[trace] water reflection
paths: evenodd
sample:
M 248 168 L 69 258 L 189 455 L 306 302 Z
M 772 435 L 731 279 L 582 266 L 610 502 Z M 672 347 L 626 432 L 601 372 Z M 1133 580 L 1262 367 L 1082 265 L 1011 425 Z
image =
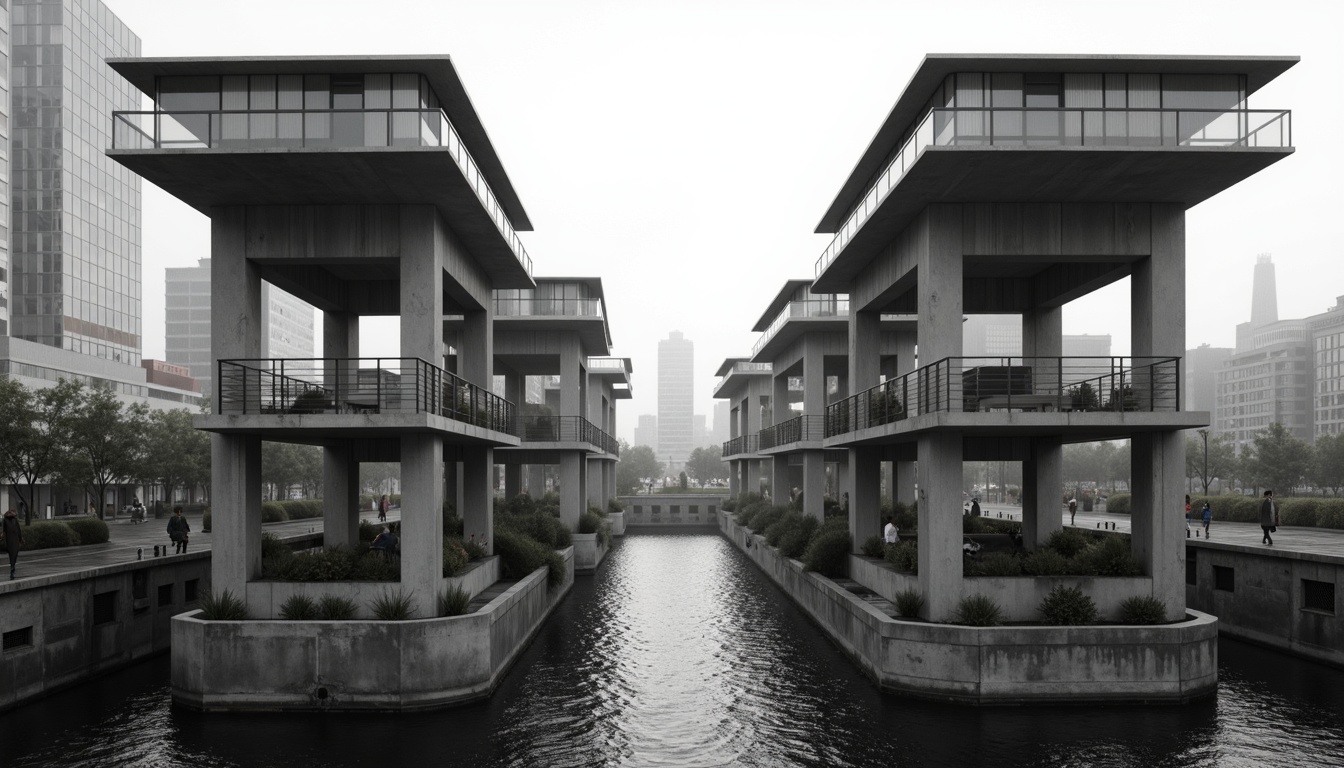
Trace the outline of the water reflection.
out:
M 488 702 L 445 711 L 405 715 L 201 715 L 169 707 L 167 658 L 160 658 L 0 717 L 0 766 L 341 766 L 366 765 L 593 766 L 1253 766 L 1344 765 L 1344 673 L 1231 641 L 1221 641 L 1219 697 L 1184 707 L 1059 707 L 975 709 L 881 695 L 788 600 L 725 541 L 711 535 L 635 535 L 622 541 L 596 578 L 581 580 Z

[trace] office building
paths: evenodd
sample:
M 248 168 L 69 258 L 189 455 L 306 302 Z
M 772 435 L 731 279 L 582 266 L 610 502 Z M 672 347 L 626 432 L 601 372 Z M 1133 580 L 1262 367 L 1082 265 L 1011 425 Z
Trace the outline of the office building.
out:
M 1224 363 L 1236 351 L 1231 348 L 1216 348 L 1202 343 L 1199 347 L 1187 350 L 1183 361 L 1182 378 L 1185 409 L 1193 411 L 1205 411 L 1210 413 L 1212 419 L 1216 411 L 1218 376 Z
M 694 445 L 693 420 L 694 396 L 694 344 L 679 331 L 672 331 L 667 339 L 660 340 L 658 346 L 658 442 L 656 452 L 658 460 L 666 463 L 668 474 L 674 476 L 683 468 Z
M 727 400 L 715 401 L 713 421 L 711 428 L 712 432 L 710 442 L 714 445 L 720 445 L 729 438 L 730 404 Z
M 639 416 L 637 425 L 634 430 L 633 439 L 633 445 L 641 445 L 650 447 L 656 451 L 658 444 L 658 427 L 656 415 L 643 414 Z
M 1313 432 L 1315 437 L 1323 435 L 1336 435 L 1344 431 L 1344 296 L 1339 296 L 1335 305 L 1325 312 L 1306 318 L 1312 346 L 1312 389 L 1314 416 Z

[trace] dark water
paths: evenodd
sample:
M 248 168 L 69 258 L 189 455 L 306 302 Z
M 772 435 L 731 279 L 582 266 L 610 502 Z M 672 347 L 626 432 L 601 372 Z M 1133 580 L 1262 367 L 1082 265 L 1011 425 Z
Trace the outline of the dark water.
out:
M 164 656 L 0 717 L 0 767 L 29 766 L 719 766 L 1344 766 L 1344 673 L 1229 640 L 1220 644 L 1220 684 L 1217 698 L 1183 707 L 1073 707 L 978 709 L 938 705 L 881 694 L 774 587 L 725 541 L 712 535 L 636 535 L 621 542 L 596 578 L 582 578 L 488 703 L 417 715 L 202 715 L 170 707 L 167 660 Z

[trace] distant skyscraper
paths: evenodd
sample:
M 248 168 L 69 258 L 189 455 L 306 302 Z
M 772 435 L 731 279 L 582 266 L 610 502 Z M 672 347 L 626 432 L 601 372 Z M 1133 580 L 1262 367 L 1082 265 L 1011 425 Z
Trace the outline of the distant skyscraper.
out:
M 634 445 L 643 445 L 658 451 L 658 433 L 657 416 L 645 414 L 638 417 L 638 423 L 634 430 Z
M 1224 363 L 1235 351 L 1230 348 L 1214 348 L 1207 344 L 1203 344 L 1198 347 L 1186 351 L 1181 375 L 1184 388 L 1183 410 L 1216 412 L 1217 377 Z
M 210 310 L 211 306 L 211 259 L 204 258 L 194 267 L 166 269 L 165 293 L 166 317 L 166 334 L 165 355 L 168 362 L 189 367 L 193 377 L 202 383 L 202 391 L 211 391 L 214 361 L 211 354 Z M 291 295 L 263 281 L 261 302 L 270 309 L 264 316 L 261 357 L 266 358 L 309 358 L 315 356 L 315 320 L 313 307 Z
M 684 466 L 694 445 L 693 422 L 694 365 L 693 342 L 685 339 L 680 331 L 672 331 L 667 339 L 659 341 L 658 352 L 659 363 L 658 376 L 658 438 L 657 459 L 668 463 L 668 474 L 674 474 Z
M 1252 309 L 1250 321 L 1253 326 L 1259 327 L 1278 321 L 1276 279 L 1272 256 L 1268 254 L 1258 254 L 1254 271 L 1252 297 Z
M 1314 352 L 1313 368 L 1314 372 L 1314 382 L 1311 390 L 1314 394 L 1314 436 L 1338 434 L 1344 431 L 1344 296 L 1339 296 L 1335 305 L 1325 312 L 1306 318 Z

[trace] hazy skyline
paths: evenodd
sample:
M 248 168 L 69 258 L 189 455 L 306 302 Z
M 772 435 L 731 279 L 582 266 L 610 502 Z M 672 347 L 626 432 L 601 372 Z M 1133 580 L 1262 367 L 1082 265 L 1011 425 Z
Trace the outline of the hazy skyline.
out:
M 695 412 L 713 417 L 713 373 L 725 357 L 748 355 L 757 336 L 749 330 L 786 279 L 811 277 L 815 260 L 832 238 L 812 229 L 926 52 L 1298 55 L 1303 61 L 1250 98 L 1251 108 L 1292 109 L 1294 155 L 1190 211 L 1187 217 L 1187 346 L 1234 346 L 1236 324 L 1249 320 L 1252 276 L 1257 253 L 1271 253 L 1276 266 L 1280 318 L 1302 317 L 1326 310 L 1344 290 L 1344 270 L 1334 229 L 1344 148 L 1331 134 L 1344 120 L 1342 100 L 1320 96 L 1344 73 L 1342 13 L 1326 3 L 1223 3 L 1216 14 L 1197 2 L 1076 3 L 699 2 L 263 2 L 236 0 L 227 6 L 154 0 L 105 0 L 141 38 L 144 56 L 450 54 L 537 231 L 522 234 L 538 275 L 594 275 L 603 278 L 616 356 L 633 358 L 635 399 L 619 405 L 618 435 L 630 440 L 639 415 L 656 413 L 657 342 L 676 328 L 695 341 Z M 146 183 L 144 187 L 144 355 L 162 358 L 164 271 L 209 256 L 208 219 Z M 1129 352 L 1127 280 L 1065 306 L 1065 333 L 1111 333 L 1114 355 Z M 364 323 L 363 355 L 394 354 L 386 321 Z

